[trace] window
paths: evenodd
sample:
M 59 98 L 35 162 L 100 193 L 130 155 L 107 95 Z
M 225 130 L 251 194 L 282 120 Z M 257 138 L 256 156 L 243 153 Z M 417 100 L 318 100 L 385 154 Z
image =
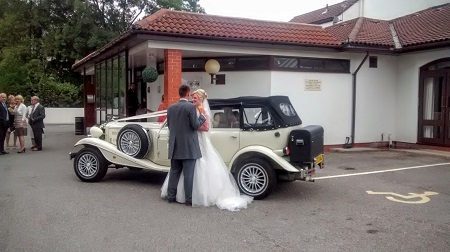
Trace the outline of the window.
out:
M 276 67 L 283 68 L 298 68 L 298 60 L 297 58 L 281 57 L 274 57 L 274 63 Z
M 301 58 L 299 67 L 300 69 L 315 70 L 325 70 L 325 61 L 321 59 L 309 58 Z
M 337 60 L 329 59 L 325 61 L 325 67 L 326 71 L 335 72 L 347 73 L 350 72 L 350 61 L 348 60 Z
M 267 57 L 240 57 L 239 56 L 237 65 L 240 70 L 254 70 L 269 69 Z
M 291 104 L 283 103 L 279 104 L 280 108 L 284 115 L 291 117 L 297 116 L 296 115 L 295 110 Z
M 378 59 L 377 56 L 370 56 L 369 59 L 369 68 L 377 68 Z
M 205 59 L 201 58 L 199 59 L 183 59 L 182 62 L 182 67 L 183 71 L 191 71 L 200 70 L 204 71 L 206 62 Z
M 221 71 L 234 70 L 236 69 L 236 58 L 220 58 L 222 59 L 217 59 L 220 65 L 220 69 Z
M 350 73 L 350 61 L 343 59 L 331 59 L 315 58 L 293 57 L 277 57 L 273 57 L 273 63 L 274 69 L 282 70 L 295 71 L 320 72 Z
M 243 117 L 244 123 L 244 127 L 249 128 L 270 127 L 274 125 L 274 123 L 271 115 L 269 111 L 266 107 L 263 106 L 259 107 L 244 108 Z
M 240 121 L 239 108 L 235 108 L 227 106 L 227 107 L 216 108 L 212 108 L 211 111 L 212 116 L 213 114 L 212 123 L 212 128 L 240 128 Z

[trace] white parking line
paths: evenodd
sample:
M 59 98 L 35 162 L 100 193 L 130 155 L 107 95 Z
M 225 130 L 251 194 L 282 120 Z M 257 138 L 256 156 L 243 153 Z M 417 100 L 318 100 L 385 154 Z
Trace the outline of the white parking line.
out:
M 424 168 L 440 166 L 450 165 L 450 163 L 437 163 L 439 164 L 435 164 L 416 166 L 408 167 L 392 169 L 375 171 L 367 172 L 356 173 L 350 174 L 336 175 L 319 177 L 315 177 L 314 180 L 326 179 L 333 178 L 347 177 L 352 176 L 356 176 L 372 174 L 389 172 L 405 170 L 414 169 Z

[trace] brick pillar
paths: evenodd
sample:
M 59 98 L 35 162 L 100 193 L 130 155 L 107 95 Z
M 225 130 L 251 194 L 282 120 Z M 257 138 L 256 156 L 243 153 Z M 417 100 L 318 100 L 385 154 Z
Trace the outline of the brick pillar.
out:
M 168 106 L 178 101 L 179 101 L 179 97 L 178 90 L 181 84 L 182 80 L 182 54 L 180 50 L 165 49 L 164 52 L 164 93 L 166 106 Z

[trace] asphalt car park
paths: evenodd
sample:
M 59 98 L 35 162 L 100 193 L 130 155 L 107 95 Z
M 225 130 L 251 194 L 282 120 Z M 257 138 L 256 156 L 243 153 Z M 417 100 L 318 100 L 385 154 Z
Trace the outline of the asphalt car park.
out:
M 76 177 L 68 153 L 74 149 L 73 145 L 80 137 L 73 135 L 73 126 L 48 126 L 44 143 L 44 151 L 21 154 L 13 153 L 0 157 L 0 251 L 242 251 L 450 251 L 450 160 L 446 158 L 392 151 L 349 153 L 325 153 L 326 168 L 316 171 L 315 182 L 282 182 L 271 195 L 263 200 L 253 202 L 248 209 L 237 212 L 222 211 L 214 207 L 206 208 L 192 208 L 179 204 L 169 204 L 160 198 L 160 189 L 166 174 L 152 171 L 130 171 L 126 169 L 110 169 L 103 180 L 97 183 L 83 183 Z

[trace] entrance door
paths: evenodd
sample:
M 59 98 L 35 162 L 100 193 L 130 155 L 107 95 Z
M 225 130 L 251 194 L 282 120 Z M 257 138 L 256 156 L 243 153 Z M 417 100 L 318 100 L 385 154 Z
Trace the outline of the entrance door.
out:
M 450 75 L 448 71 L 442 70 L 440 71 L 435 71 L 423 72 L 421 75 L 419 94 L 419 128 L 418 137 L 419 143 L 429 144 L 444 145 L 450 146 Z

